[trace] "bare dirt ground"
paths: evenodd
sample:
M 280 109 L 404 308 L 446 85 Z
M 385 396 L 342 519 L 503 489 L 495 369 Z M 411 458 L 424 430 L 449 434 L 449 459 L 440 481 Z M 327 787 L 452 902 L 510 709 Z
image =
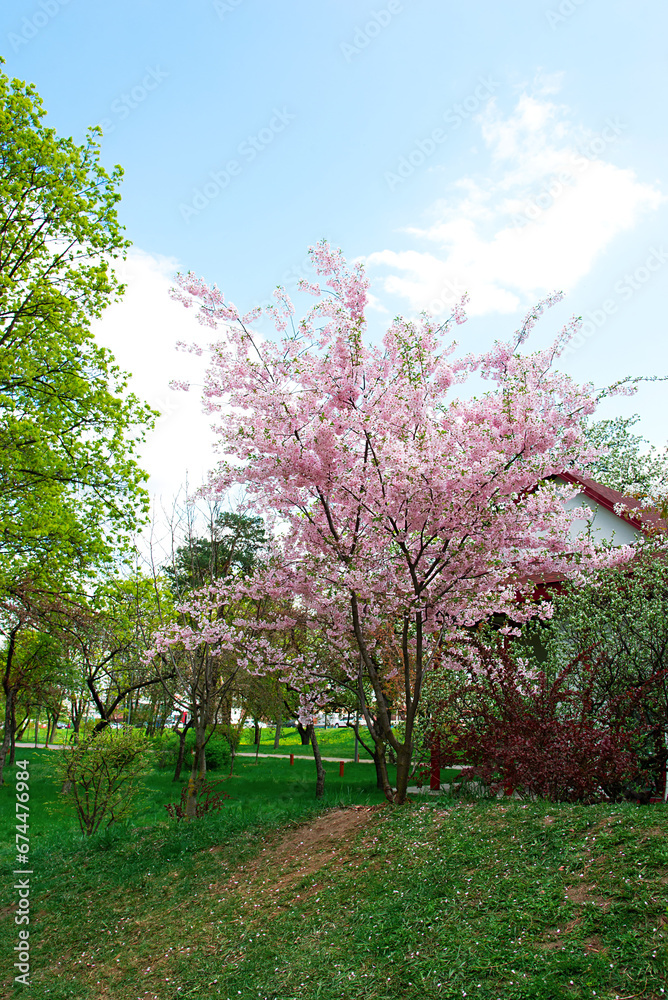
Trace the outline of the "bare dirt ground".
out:
M 220 888 L 232 892 L 237 892 L 244 888 L 248 891 L 253 886 L 261 887 L 264 892 L 280 893 L 305 877 L 316 873 L 325 867 L 335 867 L 348 859 L 351 845 L 359 833 L 372 819 L 380 806 L 357 806 L 328 812 L 314 820 L 287 832 L 280 838 L 264 847 L 256 859 L 238 868 L 230 879 Z

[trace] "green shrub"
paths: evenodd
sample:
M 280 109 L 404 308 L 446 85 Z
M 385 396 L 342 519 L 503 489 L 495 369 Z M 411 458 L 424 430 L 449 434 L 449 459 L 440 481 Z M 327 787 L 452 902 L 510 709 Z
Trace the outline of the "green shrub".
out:
M 229 767 L 231 759 L 231 753 L 230 744 L 224 736 L 214 733 L 210 739 L 206 746 L 206 762 L 207 770 L 220 770 Z
M 147 741 L 150 744 L 153 757 L 154 766 L 160 770 L 171 769 L 175 768 L 178 756 L 179 742 L 179 738 L 177 734 L 172 731 L 166 731 L 148 738 Z
M 146 770 L 152 751 L 143 733 L 128 729 L 117 731 L 107 727 L 99 733 L 86 737 L 75 737 L 54 759 L 64 788 L 71 792 L 73 805 L 76 809 L 81 831 L 89 836 L 95 833 L 104 821 L 106 827 L 125 818 L 129 815 L 140 775 Z
M 239 745 L 242 731 L 240 726 L 234 725 L 226 725 L 220 724 L 215 727 L 215 737 L 220 737 L 226 741 L 229 747 L 233 747 L 236 751 Z
M 156 767 L 160 769 L 174 769 L 177 763 L 180 742 L 178 734 L 172 731 L 150 738 Z M 206 744 L 206 762 L 208 770 L 220 770 L 229 767 L 231 759 L 231 753 L 230 744 L 224 735 L 215 730 Z M 195 743 L 195 733 L 191 728 L 186 735 L 185 746 L 184 766 L 189 770 Z

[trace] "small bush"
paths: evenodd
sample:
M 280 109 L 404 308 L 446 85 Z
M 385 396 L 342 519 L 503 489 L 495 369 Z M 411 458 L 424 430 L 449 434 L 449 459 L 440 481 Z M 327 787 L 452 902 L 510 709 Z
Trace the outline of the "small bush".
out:
M 156 734 L 146 740 L 150 745 L 153 758 L 154 766 L 160 770 L 170 769 L 175 767 L 178 755 L 179 743 L 178 735 L 172 731 L 166 731 L 160 734 Z
M 219 724 L 215 728 L 215 737 L 219 737 L 227 742 L 228 746 L 236 751 L 239 745 L 242 731 L 240 726 Z
M 224 736 L 220 736 L 214 733 L 209 740 L 206 746 L 206 762 L 207 770 L 221 770 L 229 767 L 231 760 L 231 752 L 230 745 Z
M 222 809 L 223 801 L 231 797 L 225 792 L 218 792 L 215 785 L 205 781 L 200 785 L 197 795 L 197 800 L 195 810 L 195 817 L 199 818 L 208 813 L 216 813 Z M 169 803 L 164 806 L 172 819 L 182 820 L 186 818 L 186 812 L 189 787 L 188 782 L 183 786 L 179 803 Z
M 174 769 L 177 762 L 180 742 L 178 734 L 172 731 L 154 737 L 150 740 L 154 756 L 155 766 L 159 769 Z M 225 736 L 214 730 L 206 745 L 206 760 L 207 770 L 222 770 L 229 767 L 231 759 L 231 747 Z M 189 767 L 195 744 L 195 733 L 191 728 L 186 735 L 185 746 L 185 766 Z
M 139 777 L 146 769 L 150 756 L 150 748 L 144 735 L 130 729 L 115 731 L 107 727 L 99 733 L 86 737 L 76 736 L 55 758 L 60 780 L 69 785 L 82 832 L 90 836 L 104 823 L 106 827 L 127 818 L 130 812 Z

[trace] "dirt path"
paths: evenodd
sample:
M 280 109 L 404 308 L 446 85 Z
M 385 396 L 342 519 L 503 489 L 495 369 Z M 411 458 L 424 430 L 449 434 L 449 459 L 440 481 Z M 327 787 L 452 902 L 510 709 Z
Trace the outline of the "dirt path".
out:
M 362 860 L 355 843 L 359 834 L 372 827 L 383 805 L 334 809 L 296 827 L 265 837 L 259 852 L 245 864 L 230 867 L 226 862 L 224 845 L 209 848 L 210 862 L 191 874 L 186 903 L 180 887 L 172 892 L 168 880 L 181 877 L 179 868 L 163 873 L 164 885 L 159 918 L 154 909 L 138 907 L 136 912 L 127 910 L 127 899 L 118 899 L 118 913 L 105 915 L 107 934 L 118 938 L 110 949 L 106 938 L 96 938 L 97 917 L 92 903 L 88 915 L 91 925 L 91 946 L 83 952 L 59 952 L 57 973 L 64 971 L 93 990 L 97 1000 L 140 997 L 144 1000 L 161 1000 L 182 995 L 174 991 L 192 957 L 198 952 L 202 961 L 215 956 L 221 967 L 231 968 L 243 960 L 253 932 L 262 933 L 277 912 L 299 907 L 294 921 L 306 919 L 302 904 L 318 896 L 318 888 L 349 866 L 360 867 Z M 123 985 L 129 971 L 141 990 Z M 215 871 L 219 860 L 220 868 L 218 880 Z
M 289 831 L 274 842 L 267 845 L 253 861 L 239 867 L 221 888 L 230 893 L 246 892 L 251 894 L 254 887 L 261 889 L 262 893 L 281 893 L 305 877 L 348 859 L 351 845 L 360 831 L 367 825 L 382 806 L 356 806 L 328 812 L 307 823 Z M 219 849 L 211 848 L 212 853 Z

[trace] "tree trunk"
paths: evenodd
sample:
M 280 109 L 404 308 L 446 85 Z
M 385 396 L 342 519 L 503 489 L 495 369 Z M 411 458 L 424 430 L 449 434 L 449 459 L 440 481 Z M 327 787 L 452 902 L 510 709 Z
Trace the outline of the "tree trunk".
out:
M 389 802 L 395 801 L 394 792 L 390 783 L 387 768 L 385 745 L 381 740 L 375 742 L 373 755 L 377 778 L 377 787 L 383 790 L 386 798 Z
M 297 727 L 300 737 L 302 746 L 307 746 L 310 742 L 310 738 L 309 729 L 313 727 L 305 727 L 300 723 L 298 721 Z
M 397 804 L 403 804 L 406 799 L 407 790 L 412 754 L 412 746 L 408 741 L 399 746 L 397 753 L 397 786 L 393 801 Z
M 377 786 L 376 786 L 378 790 L 385 790 L 386 782 L 386 766 L 384 775 L 383 768 L 384 760 L 381 759 L 380 747 L 375 747 L 373 757 L 376 772 Z
M 186 805 L 186 818 L 191 819 L 196 817 L 197 795 L 206 777 L 206 755 L 205 751 L 206 737 L 206 730 L 204 725 L 196 723 L 195 728 L 196 735 L 192 769 L 188 785 L 188 793 Z
M 4 737 L 2 745 L 0 749 L 0 785 L 4 784 L 4 769 L 6 758 L 10 748 L 11 740 L 13 709 L 13 704 L 15 692 L 13 688 L 7 686 L 6 691 L 5 720 L 4 725 Z
M 179 737 L 179 749 L 173 782 L 177 782 L 180 780 L 185 754 L 185 742 L 187 733 L 193 722 L 190 721 L 185 724 L 184 728 L 180 733 L 177 729 L 176 731 Z
M 16 715 L 15 711 L 16 707 L 16 691 L 12 700 L 11 713 L 10 744 L 10 757 L 9 762 L 10 766 L 13 766 L 15 762 L 16 746 Z
M 78 734 L 84 710 L 83 698 L 80 702 L 75 696 L 71 696 L 70 703 L 70 717 L 74 734 Z
M 239 722 L 235 725 L 230 724 L 229 730 L 230 736 L 231 757 L 230 764 L 230 770 L 229 774 L 232 775 L 237 751 L 247 715 L 246 711 L 244 710 L 240 718 Z
M 228 727 L 232 725 L 232 692 L 230 691 L 227 697 L 224 698 L 219 709 L 219 719 L 221 724 Z
M 276 724 L 274 740 L 273 746 L 274 750 L 279 749 L 282 721 L 282 710 L 279 709 L 279 712 L 276 720 Z
M 30 723 L 31 709 L 29 709 L 23 720 L 19 723 L 15 725 L 15 741 L 18 742 L 22 741 Z
M 323 765 L 316 733 L 315 726 L 310 726 L 309 729 L 311 730 L 310 737 L 316 768 L 316 788 L 315 795 L 316 799 L 320 799 L 324 797 L 325 779 L 325 771 Z
M 260 728 L 257 720 L 254 720 L 254 745 L 259 747 L 260 741 Z

